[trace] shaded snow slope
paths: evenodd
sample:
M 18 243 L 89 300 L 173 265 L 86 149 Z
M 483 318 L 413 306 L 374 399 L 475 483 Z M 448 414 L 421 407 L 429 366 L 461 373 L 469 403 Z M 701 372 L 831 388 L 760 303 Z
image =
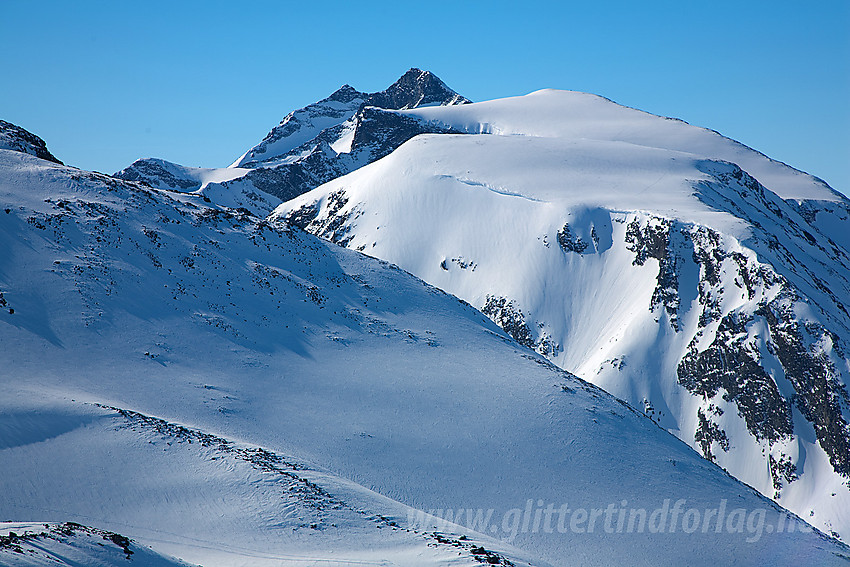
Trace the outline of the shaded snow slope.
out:
M 525 97 L 452 107 L 399 112 L 471 135 L 419 135 L 385 158 L 280 206 L 272 217 L 349 247 L 391 262 L 476 306 L 523 344 L 561 366 L 621 397 L 739 478 L 828 531 L 846 538 L 850 532 L 850 414 L 848 340 L 850 336 L 850 251 L 847 247 L 849 202 L 824 183 L 712 132 L 619 106 L 596 96 L 545 90 Z
M 119 533 L 184 560 L 209 565 L 389 562 L 406 565 L 501 563 L 544 565 L 676 564 L 711 565 L 719 563 L 846 564 L 847 548 L 815 531 L 720 470 L 628 406 L 527 351 L 471 307 L 387 264 L 327 243 L 296 228 L 275 228 L 248 213 L 213 206 L 194 195 L 170 192 L 63 167 L 16 152 L 0 151 L 0 339 L 8 356 L 0 373 L 0 462 L 4 519 L 23 521 L 75 521 Z M 606 533 L 599 515 L 608 505 L 654 512 L 682 499 L 685 510 L 723 509 L 727 522 L 673 533 Z M 408 512 L 492 508 L 492 522 L 473 526 L 444 525 L 436 535 Z M 559 530 L 532 518 L 550 505 L 578 510 L 575 529 Z M 530 506 L 527 524 L 510 526 Z M 587 514 L 596 514 L 591 534 Z
M 68 566 L 113 567 L 130 564 L 142 567 L 188 567 L 188 563 L 164 556 L 119 534 L 85 526 L 74 522 L 56 523 L 24 523 L 0 522 L 0 563 L 6 567 Z

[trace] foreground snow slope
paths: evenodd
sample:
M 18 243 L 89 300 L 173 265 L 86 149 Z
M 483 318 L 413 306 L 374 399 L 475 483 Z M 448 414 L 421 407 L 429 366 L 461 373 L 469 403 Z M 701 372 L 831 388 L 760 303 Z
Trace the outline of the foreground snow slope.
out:
M 470 564 L 489 561 L 539 565 L 681 564 L 706 565 L 719 563 L 846 564 L 847 548 L 804 525 L 611 396 L 552 366 L 512 340 L 474 309 L 392 266 L 324 242 L 295 228 L 276 229 L 245 213 L 206 204 L 196 196 L 160 190 L 56 165 L 21 153 L 0 150 L 0 336 L 6 355 L 0 374 L 4 395 L 0 400 L 0 517 L 17 521 L 73 521 L 122 534 L 182 560 L 207 565 L 395 563 L 399 565 Z M 588 533 L 588 515 L 612 506 L 660 513 L 681 498 L 685 510 L 723 509 L 726 521 L 684 531 L 638 529 L 607 533 L 597 513 L 594 531 Z M 440 535 L 413 511 L 493 509 L 492 522 L 439 525 Z M 533 518 L 564 504 L 575 511 L 560 528 Z
M 542 91 L 527 96 L 455 107 L 416 109 L 399 114 L 471 134 L 417 136 L 387 157 L 280 206 L 271 217 L 389 261 L 480 308 L 520 342 L 548 357 L 551 361 L 626 400 L 737 477 L 826 530 L 845 537 L 850 534 L 850 397 L 846 388 L 850 378 L 850 244 L 850 202 L 821 181 L 768 158 L 714 132 L 622 107 L 599 97 L 572 92 Z
M 133 565 L 141 567 L 188 567 L 187 563 L 157 553 L 147 548 L 139 546 L 124 536 L 70 522 L 61 524 L 0 522 L 0 563 L 6 567 L 66 566 L 109 567 L 124 565 L 131 561 Z

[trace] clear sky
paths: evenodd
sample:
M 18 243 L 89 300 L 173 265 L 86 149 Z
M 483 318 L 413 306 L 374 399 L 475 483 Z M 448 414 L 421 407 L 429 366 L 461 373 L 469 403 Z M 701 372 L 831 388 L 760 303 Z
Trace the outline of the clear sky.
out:
M 411 66 L 431 70 L 455 90 L 475 101 L 522 94 L 546 87 L 593 92 L 630 106 L 712 128 L 793 166 L 819 176 L 844 193 L 850 193 L 850 4 L 847 0 L 789 1 L 652 1 L 394 2 L 149 1 L 0 1 L 0 118 L 19 124 L 44 138 L 55 155 L 70 165 L 111 173 L 142 157 L 159 157 L 191 166 L 225 166 L 258 141 L 289 111 L 325 97 L 345 82 L 363 91 L 382 90 Z

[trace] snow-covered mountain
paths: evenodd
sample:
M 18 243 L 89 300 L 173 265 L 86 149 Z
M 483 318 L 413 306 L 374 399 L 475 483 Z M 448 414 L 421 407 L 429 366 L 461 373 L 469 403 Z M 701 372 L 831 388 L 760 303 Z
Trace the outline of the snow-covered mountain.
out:
M 452 107 L 395 111 L 400 116 L 465 134 L 417 136 L 385 158 L 280 206 L 272 218 L 391 262 L 480 309 L 516 339 L 560 366 L 625 400 L 740 479 L 825 530 L 848 539 L 850 529 L 850 201 L 818 179 L 773 160 L 715 132 L 621 106 L 602 98 L 582 93 L 546 90 L 520 97 Z
M 251 214 L 265 216 L 280 203 L 280 199 L 266 193 L 248 184 L 243 184 L 233 188 L 225 188 L 221 183 L 239 179 L 251 170 L 239 168 L 197 168 L 184 166 L 156 158 L 145 158 L 136 161 L 130 166 L 115 174 L 116 178 L 139 182 L 154 188 L 170 191 L 176 191 L 193 194 L 210 203 L 233 209 L 244 209 Z
M 318 142 L 323 141 L 334 147 L 337 153 L 349 153 L 356 128 L 359 114 L 367 107 L 399 110 L 421 107 L 465 104 L 471 102 L 449 88 L 437 77 L 428 71 L 412 68 L 384 91 L 369 94 L 361 92 L 346 84 L 325 99 L 290 113 L 258 144 L 250 149 L 233 163 L 231 167 L 244 167 L 255 168 L 265 164 L 293 163 L 303 157 L 304 153 L 312 151 Z
M 70 564 L 125 564 L 126 548 L 155 566 L 183 561 L 205 565 L 474 565 L 749 564 L 846 564 L 850 551 L 723 472 L 631 407 L 525 349 L 472 307 L 385 262 L 328 243 L 293 226 L 274 225 L 248 212 L 205 201 L 202 195 L 162 189 L 70 168 L 17 151 L 0 150 L 0 340 L 5 354 L 0 372 L 0 517 L 13 522 L 48 523 L 43 535 L 0 538 L 0 560 L 38 566 L 46 554 Z
M 199 189 L 201 185 L 216 199 L 250 201 L 252 195 L 260 195 L 263 200 L 278 199 L 267 213 L 282 200 L 290 199 L 386 155 L 415 135 L 431 132 L 451 132 L 451 129 L 394 113 L 383 113 L 382 109 L 408 109 L 433 106 L 461 105 L 470 102 L 449 88 L 432 73 L 412 68 L 385 90 L 375 93 L 363 93 L 346 84 L 325 99 L 290 113 L 259 143 L 240 156 L 229 168 L 206 170 L 185 167 L 156 159 L 142 159 L 114 175 L 121 179 L 142 181 L 161 188 Z

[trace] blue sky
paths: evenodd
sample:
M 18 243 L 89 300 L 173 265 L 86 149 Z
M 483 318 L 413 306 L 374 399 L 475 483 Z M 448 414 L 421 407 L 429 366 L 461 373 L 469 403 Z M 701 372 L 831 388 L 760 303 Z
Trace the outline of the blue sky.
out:
M 412 66 L 432 70 L 454 89 L 473 100 L 493 99 L 549 87 L 597 93 L 626 105 L 718 130 L 779 160 L 823 178 L 840 191 L 850 194 L 850 1 L 824 0 L 807 7 L 800 1 L 630 2 L 410 2 L 170 2 L 18 1 L 0 0 L 2 31 L 0 117 L 41 135 L 58 158 L 82 168 L 113 172 L 140 157 L 160 157 L 190 166 L 225 166 L 261 139 L 287 112 L 324 97 L 345 82 L 364 91 L 382 90 Z

